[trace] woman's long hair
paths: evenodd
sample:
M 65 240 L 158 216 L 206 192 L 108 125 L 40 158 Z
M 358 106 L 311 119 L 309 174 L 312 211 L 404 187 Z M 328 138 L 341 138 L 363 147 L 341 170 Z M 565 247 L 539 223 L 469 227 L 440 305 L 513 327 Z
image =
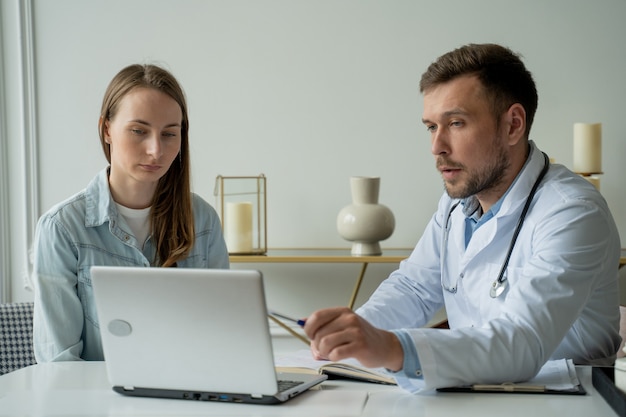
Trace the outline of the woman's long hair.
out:
M 184 259 L 192 248 L 195 236 L 190 181 L 190 163 L 188 141 L 189 122 L 186 101 L 184 93 L 174 76 L 166 70 L 154 65 L 142 65 L 134 64 L 123 69 L 111 80 L 103 99 L 99 131 L 101 144 L 107 161 L 111 163 L 110 145 L 105 141 L 105 122 L 114 117 L 124 96 L 136 88 L 151 88 L 164 93 L 173 98 L 179 105 L 182 111 L 181 132 L 181 146 L 179 154 L 166 173 L 159 181 L 151 205 L 150 220 L 152 236 L 156 249 L 154 264 L 165 267 L 176 266 L 177 261 Z

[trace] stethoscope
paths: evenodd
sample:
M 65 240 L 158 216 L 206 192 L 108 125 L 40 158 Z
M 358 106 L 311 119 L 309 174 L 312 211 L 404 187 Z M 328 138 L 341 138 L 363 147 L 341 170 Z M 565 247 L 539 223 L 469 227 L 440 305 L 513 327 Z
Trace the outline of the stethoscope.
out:
M 522 227 L 531 203 L 542 180 L 548 171 L 550 164 L 548 156 L 542 152 L 544 159 L 544 166 L 533 186 L 527 198 L 511 240 L 506 257 L 501 267 L 499 274 L 497 278 L 490 287 L 490 295 L 493 299 L 498 297 L 508 288 L 508 281 L 505 274 L 515 244 Z M 448 213 L 444 227 L 444 233 L 442 245 L 442 283 L 444 282 L 443 275 L 443 270 L 446 266 L 446 253 L 449 231 L 449 225 L 452 213 L 460 203 L 462 201 L 457 201 L 451 208 Z M 456 293 L 456 285 L 447 287 L 443 283 L 443 287 L 450 292 Z

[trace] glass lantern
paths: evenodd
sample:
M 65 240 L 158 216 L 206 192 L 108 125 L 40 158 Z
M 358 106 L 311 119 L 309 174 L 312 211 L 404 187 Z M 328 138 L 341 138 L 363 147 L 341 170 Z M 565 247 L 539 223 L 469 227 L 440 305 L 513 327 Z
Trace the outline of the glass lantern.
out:
M 266 208 L 266 178 L 263 173 L 258 176 L 217 176 L 215 185 L 216 207 L 221 220 L 223 232 L 229 254 L 234 255 L 253 255 L 266 254 L 267 246 L 266 225 L 267 221 Z

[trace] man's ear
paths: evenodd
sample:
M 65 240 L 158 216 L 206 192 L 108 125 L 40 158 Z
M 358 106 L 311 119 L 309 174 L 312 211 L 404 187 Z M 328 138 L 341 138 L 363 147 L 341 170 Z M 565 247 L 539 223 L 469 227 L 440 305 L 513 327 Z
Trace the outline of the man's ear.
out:
M 508 141 L 510 145 L 515 145 L 522 139 L 525 137 L 526 125 L 526 113 L 524 107 L 519 103 L 513 103 L 506 113 L 505 118 L 507 129 Z

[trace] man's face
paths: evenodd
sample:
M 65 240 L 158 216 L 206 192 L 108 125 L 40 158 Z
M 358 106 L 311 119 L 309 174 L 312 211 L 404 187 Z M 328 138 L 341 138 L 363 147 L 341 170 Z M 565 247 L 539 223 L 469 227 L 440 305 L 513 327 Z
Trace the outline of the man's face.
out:
M 432 152 L 435 157 L 437 168 L 441 173 L 446 191 L 451 198 L 465 198 L 475 194 L 479 198 L 494 194 L 499 197 L 506 171 L 510 164 L 506 143 L 495 119 L 481 83 L 475 76 L 461 76 L 426 91 L 424 95 L 424 108 L 423 121 L 431 135 Z

